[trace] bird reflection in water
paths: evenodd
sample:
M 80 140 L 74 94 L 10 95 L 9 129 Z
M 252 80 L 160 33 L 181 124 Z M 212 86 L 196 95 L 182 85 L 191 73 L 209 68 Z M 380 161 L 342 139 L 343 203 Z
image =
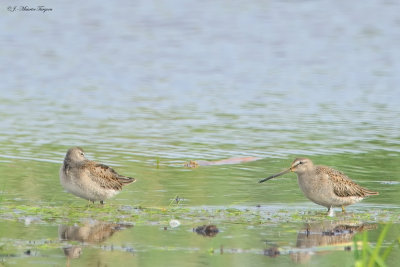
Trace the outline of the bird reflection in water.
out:
M 97 244 L 102 242 L 111 237 L 115 232 L 123 230 L 132 227 L 132 225 L 125 224 L 109 223 L 95 221 L 93 222 L 88 222 L 81 226 L 74 226 L 60 225 L 58 231 L 58 235 L 60 240 L 67 241 L 75 241 L 82 242 L 83 244 L 79 246 L 68 246 L 63 248 L 64 253 L 68 260 L 78 258 L 82 255 L 82 248 L 85 243 L 92 244 Z M 69 265 L 69 262 L 66 263 Z
M 275 257 L 284 254 L 289 254 L 292 260 L 297 263 L 305 263 L 309 261 L 314 254 L 327 253 L 331 251 L 335 251 L 340 249 L 345 250 L 351 250 L 353 242 L 354 234 L 378 228 L 376 224 L 368 224 L 339 221 L 335 222 L 331 221 L 326 221 L 321 223 L 306 224 L 304 228 L 299 231 L 297 237 L 296 247 L 288 250 L 282 251 L 276 246 L 269 248 L 264 251 L 264 255 Z M 322 247 L 326 247 L 326 249 L 321 249 Z

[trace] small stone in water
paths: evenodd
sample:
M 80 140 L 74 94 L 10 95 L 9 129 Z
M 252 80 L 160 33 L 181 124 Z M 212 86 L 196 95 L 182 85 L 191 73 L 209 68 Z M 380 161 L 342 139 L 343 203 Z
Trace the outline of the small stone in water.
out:
M 170 220 L 169 224 L 172 228 L 176 228 L 176 227 L 180 226 L 181 223 L 177 220 L 173 219 L 174 220 Z

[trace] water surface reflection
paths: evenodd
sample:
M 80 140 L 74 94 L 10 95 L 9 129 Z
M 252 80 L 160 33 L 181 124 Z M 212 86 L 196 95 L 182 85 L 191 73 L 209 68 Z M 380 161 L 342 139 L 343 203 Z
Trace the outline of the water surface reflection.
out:
M 292 261 L 296 263 L 304 264 L 310 261 L 313 255 L 320 255 L 339 250 L 350 251 L 352 248 L 354 235 L 361 232 L 376 229 L 378 225 L 376 224 L 362 223 L 356 223 L 352 221 L 326 221 L 322 222 L 305 224 L 298 233 L 295 247 L 287 249 L 283 249 L 275 245 L 270 246 L 269 248 L 264 250 L 264 255 L 272 257 L 275 257 L 282 254 L 285 255 L 289 254 Z
M 87 244 L 96 244 L 101 243 L 111 237 L 115 233 L 124 229 L 132 227 L 132 225 L 126 224 L 110 223 L 95 221 L 93 222 L 88 222 L 81 226 L 77 226 L 59 225 L 58 232 L 59 239 L 63 241 L 77 241 L 83 243 L 80 245 L 69 245 L 64 247 L 63 249 L 65 256 L 69 259 L 79 258 L 83 251 L 83 247 Z
M 300 230 L 297 237 L 296 248 L 300 249 L 291 254 L 291 259 L 297 263 L 305 263 L 309 261 L 313 254 L 326 253 L 329 251 L 344 249 L 345 250 L 351 250 L 353 242 L 353 238 L 355 234 L 364 231 L 375 229 L 377 228 L 377 224 L 372 224 L 356 223 L 348 221 L 340 221 L 334 222 L 330 221 L 326 221 L 321 223 L 306 224 L 304 228 Z M 328 248 L 318 252 L 317 248 L 327 247 Z

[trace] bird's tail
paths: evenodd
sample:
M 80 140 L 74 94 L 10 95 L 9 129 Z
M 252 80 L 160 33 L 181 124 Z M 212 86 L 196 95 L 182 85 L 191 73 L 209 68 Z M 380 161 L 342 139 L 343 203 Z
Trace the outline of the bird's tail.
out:
M 137 179 L 133 178 L 124 176 L 120 176 L 118 177 L 119 183 L 120 181 L 122 185 L 126 185 L 137 181 L 135 180 Z
M 365 188 L 363 188 L 363 192 L 366 196 L 373 195 L 379 195 L 379 192 L 369 190 Z

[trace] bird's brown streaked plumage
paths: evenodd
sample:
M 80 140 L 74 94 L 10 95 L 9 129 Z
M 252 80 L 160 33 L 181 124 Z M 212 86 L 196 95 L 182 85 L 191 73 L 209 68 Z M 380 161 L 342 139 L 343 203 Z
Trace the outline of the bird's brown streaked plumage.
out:
M 362 197 L 364 198 L 371 195 L 378 195 L 378 192 L 371 191 L 367 189 L 362 187 L 353 181 L 347 176 L 343 173 L 329 167 L 323 166 L 316 166 L 316 174 L 319 175 L 328 174 L 335 194 L 340 197 L 352 197 L 350 196 L 358 197 Z
M 83 150 L 78 147 L 73 147 L 68 150 L 63 163 L 60 169 L 60 181 L 62 185 L 67 191 L 80 197 L 92 201 L 100 201 L 100 203 L 120 192 L 123 186 L 135 182 L 135 178 L 128 177 L 120 175 L 113 169 L 109 166 L 92 161 L 85 158 Z
M 121 190 L 123 185 L 131 183 L 134 181 L 133 178 L 126 177 L 118 174 L 115 170 L 108 166 L 103 164 L 99 164 L 95 162 L 91 161 L 87 161 L 81 168 L 87 168 L 89 171 L 89 175 L 90 179 L 99 184 L 103 188 L 108 189 Z
M 342 211 L 344 211 L 344 206 L 350 205 L 360 201 L 366 197 L 372 195 L 378 195 L 379 193 L 367 189 L 354 182 L 343 173 L 329 167 L 323 166 L 315 166 L 310 159 L 304 158 L 296 158 L 292 163 L 290 168 L 279 173 L 266 178 L 259 181 L 260 183 L 289 172 L 295 172 L 298 177 L 298 183 L 305 196 L 317 204 L 324 206 L 328 208 L 328 212 L 331 216 L 333 213 L 332 207 L 342 207 Z

